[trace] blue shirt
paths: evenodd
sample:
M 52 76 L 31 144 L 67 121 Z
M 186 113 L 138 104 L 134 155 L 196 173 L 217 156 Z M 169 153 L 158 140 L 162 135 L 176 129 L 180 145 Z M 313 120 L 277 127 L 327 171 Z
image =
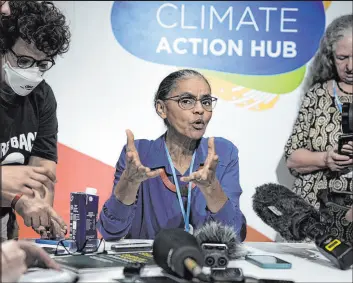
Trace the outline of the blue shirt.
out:
M 176 192 L 167 188 L 160 176 L 142 182 L 138 190 L 136 202 L 130 205 L 125 205 L 116 198 L 113 192 L 125 168 L 126 162 L 126 147 L 125 145 L 116 166 L 115 178 L 112 195 L 105 203 L 99 217 L 98 228 L 104 239 L 109 241 L 118 240 L 122 238 L 143 239 L 154 239 L 159 230 L 171 228 L 184 228 L 184 221 Z M 234 227 L 235 231 L 239 234 L 245 219 L 239 207 L 239 199 L 242 192 L 239 182 L 239 172 L 238 149 L 229 141 L 223 138 L 215 138 L 215 149 L 219 159 L 216 171 L 216 175 L 228 199 L 224 205 L 217 213 L 213 213 L 207 209 L 205 197 L 198 187 L 191 190 L 191 203 L 190 224 L 195 228 L 202 226 L 205 222 L 215 220 Z M 143 165 L 152 169 L 164 167 L 169 180 L 174 184 L 171 168 L 168 161 L 164 146 L 164 135 L 154 141 L 146 140 L 135 140 L 135 145 L 139 154 L 140 160 Z M 206 159 L 208 151 L 208 139 L 202 138 L 196 152 L 194 167 L 195 172 Z M 175 168 L 180 187 L 187 185 L 187 183 L 180 181 L 181 174 Z M 188 176 L 190 172 L 188 168 L 183 176 Z M 185 204 L 188 197 L 183 197 Z

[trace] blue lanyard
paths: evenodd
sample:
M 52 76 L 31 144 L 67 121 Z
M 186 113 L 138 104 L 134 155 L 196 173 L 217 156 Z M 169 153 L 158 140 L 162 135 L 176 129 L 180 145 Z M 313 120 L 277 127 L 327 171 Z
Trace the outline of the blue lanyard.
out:
M 178 181 L 173 163 L 167 147 L 165 142 L 164 144 L 168 159 L 173 175 L 174 182 L 176 187 L 177 194 L 180 206 L 184 221 L 185 225 L 185 231 L 189 233 L 189 220 L 190 216 L 191 200 L 191 192 L 192 182 L 189 182 L 188 187 L 188 194 L 187 207 L 187 211 L 185 214 L 185 209 L 183 203 L 178 182 Z M 196 153 L 196 150 L 192 156 L 192 160 L 190 166 L 190 175 L 192 172 Z
M 336 104 L 339 109 L 340 113 L 342 113 L 342 104 L 339 100 L 338 96 L 336 92 L 335 83 L 335 81 L 333 81 L 333 91 L 335 98 Z

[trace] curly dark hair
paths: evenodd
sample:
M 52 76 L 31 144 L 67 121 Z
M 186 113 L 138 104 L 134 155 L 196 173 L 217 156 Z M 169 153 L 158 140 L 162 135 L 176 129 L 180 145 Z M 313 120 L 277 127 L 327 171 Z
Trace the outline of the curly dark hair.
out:
M 28 0 L 26 1 L 9 1 L 11 12 L 10 16 L 1 16 L 0 31 L 0 54 L 5 54 L 15 43 L 20 38 L 21 38 L 28 43 L 34 43 L 37 49 L 43 52 L 50 57 L 53 57 L 68 52 L 71 35 L 65 17 L 57 7 L 52 2 L 46 1 L 38 1 Z

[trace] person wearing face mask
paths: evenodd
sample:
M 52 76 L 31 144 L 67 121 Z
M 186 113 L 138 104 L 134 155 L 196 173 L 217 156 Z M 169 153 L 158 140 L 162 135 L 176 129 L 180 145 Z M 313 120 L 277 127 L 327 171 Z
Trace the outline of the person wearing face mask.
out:
M 134 141 L 134 137 L 131 131 L 127 130 L 127 144 L 123 149 L 117 163 L 114 183 L 111 197 L 106 201 L 100 214 L 98 228 L 105 240 L 118 240 L 122 238 L 143 239 L 154 239 L 159 230 L 171 228 L 181 228 L 190 233 L 209 221 L 217 221 L 234 228 L 238 235 L 240 240 L 244 240 L 246 235 L 246 220 L 240 209 L 239 201 L 242 191 L 239 181 L 239 168 L 238 149 L 228 140 L 218 137 L 207 138 L 203 137 L 215 106 L 217 99 L 211 95 L 211 88 L 206 78 L 201 74 L 193 70 L 179 70 L 168 75 L 160 84 L 154 99 L 156 112 L 163 119 L 167 128 L 167 132 L 157 139 L 152 141 L 144 139 Z
M 353 15 L 349 14 L 335 19 L 328 27 L 321 41 L 319 49 L 314 58 L 307 80 L 307 86 L 311 88 L 305 93 L 300 110 L 291 135 L 288 140 L 285 149 L 287 164 L 291 172 L 296 178 L 292 189 L 309 203 L 321 211 L 322 215 L 327 216 L 327 220 L 331 220 L 330 229 L 333 236 L 345 240 L 349 243 L 353 243 L 353 224 L 346 219 L 347 211 L 352 207 L 353 199 L 353 141 L 349 141 L 342 149 L 342 154 L 338 152 L 338 140 L 342 132 L 342 103 L 353 103 L 353 43 L 352 39 Z
M 56 180 L 57 140 L 58 125 L 56 113 L 56 101 L 52 90 L 42 76 L 55 64 L 56 57 L 68 51 L 70 39 L 70 32 L 64 15 L 51 2 L 39 1 L 10 1 L 2 4 L 8 4 L 11 12 L 1 14 L 0 32 L 1 74 L 0 97 L 0 133 L 1 207 L 1 230 L 2 240 L 18 237 L 15 215 L 16 211 L 24 220 L 25 225 L 31 227 L 44 238 L 49 236 L 57 238 L 64 237 L 67 229 L 66 224 L 53 208 L 54 188 Z

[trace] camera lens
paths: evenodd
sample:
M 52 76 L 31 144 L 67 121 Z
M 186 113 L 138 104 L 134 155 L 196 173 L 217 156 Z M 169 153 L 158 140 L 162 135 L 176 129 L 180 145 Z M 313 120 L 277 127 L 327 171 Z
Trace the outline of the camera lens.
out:
M 215 259 L 213 257 L 209 256 L 207 258 L 206 256 L 205 262 L 206 266 L 209 266 L 210 267 L 214 265 L 215 261 Z
M 221 268 L 222 267 L 226 266 L 228 262 L 226 258 L 222 257 L 221 256 L 218 260 L 218 264 Z

